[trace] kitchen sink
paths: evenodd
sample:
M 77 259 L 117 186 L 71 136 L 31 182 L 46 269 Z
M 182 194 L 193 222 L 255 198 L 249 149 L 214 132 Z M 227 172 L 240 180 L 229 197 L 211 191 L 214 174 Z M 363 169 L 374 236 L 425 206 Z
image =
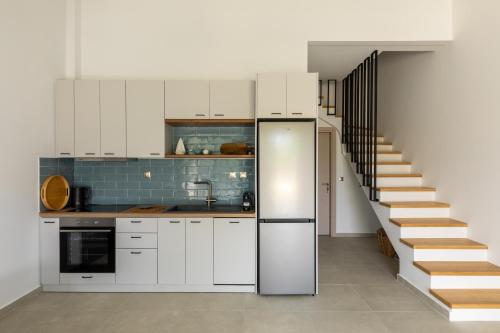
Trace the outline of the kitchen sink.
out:
M 166 212 L 240 212 L 242 209 L 240 205 L 213 205 L 209 208 L 207 205 L 203 205 L 179 205 L 173 206 L 167 209 Z

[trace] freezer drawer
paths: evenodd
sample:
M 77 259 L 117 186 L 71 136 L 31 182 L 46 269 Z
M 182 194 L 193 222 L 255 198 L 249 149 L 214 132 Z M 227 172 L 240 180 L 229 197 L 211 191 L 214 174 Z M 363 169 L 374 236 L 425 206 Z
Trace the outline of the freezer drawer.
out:
M 259 284 L 258 286 L 260 294 L 280 294 L 284 295 L 299 294 L 315 294 L 315 260 L 315 223 L 285 223 L 259 223 Z

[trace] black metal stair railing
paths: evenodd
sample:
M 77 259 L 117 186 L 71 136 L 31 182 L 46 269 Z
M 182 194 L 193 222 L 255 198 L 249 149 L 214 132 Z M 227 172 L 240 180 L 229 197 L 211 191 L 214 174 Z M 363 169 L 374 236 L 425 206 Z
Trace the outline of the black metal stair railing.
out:
M 362 175 L 362 184 L 369 187 L 369 199 L 373 201 L 377 201 L 377 93 L 378 71 L 378 51 L 375 51 L 353 70 L 342 82 L 342 142 L 346 148 L 346 152 L 350 154 L 351 162 L 355 163 L 357 173 Z

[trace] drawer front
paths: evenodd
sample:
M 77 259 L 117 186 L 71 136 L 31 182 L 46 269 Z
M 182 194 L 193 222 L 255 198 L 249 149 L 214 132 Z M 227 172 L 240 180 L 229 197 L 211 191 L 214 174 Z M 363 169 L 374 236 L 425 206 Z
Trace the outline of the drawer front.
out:
M 116 232 L 138 233 L 151 232 L 157 233 L 157 218 L 117 218 L 116 221 Z
M 157 248 L 157 233 L 116 233 L 116 248 L 127 249 L 153 249 Z
M 83 285 L 110 284 L 115 284 L 115 274 L 111 273 L 60 273 L 60 284 Z
M 116 252 L 116 284 L 157 284 L 157 249 L 118 249 Z

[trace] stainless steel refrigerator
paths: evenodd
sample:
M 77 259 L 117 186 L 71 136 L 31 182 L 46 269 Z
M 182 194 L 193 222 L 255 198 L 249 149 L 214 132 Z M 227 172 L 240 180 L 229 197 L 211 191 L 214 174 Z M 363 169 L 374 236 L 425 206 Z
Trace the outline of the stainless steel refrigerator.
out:
M 258 290 L 260 294 L 278 294 L 287 295 L 316 293 L 316 126 L 316 119 L 288 120 L 270 120 L 259 120 L 257 124 L 257 142 L 258 240 Z

